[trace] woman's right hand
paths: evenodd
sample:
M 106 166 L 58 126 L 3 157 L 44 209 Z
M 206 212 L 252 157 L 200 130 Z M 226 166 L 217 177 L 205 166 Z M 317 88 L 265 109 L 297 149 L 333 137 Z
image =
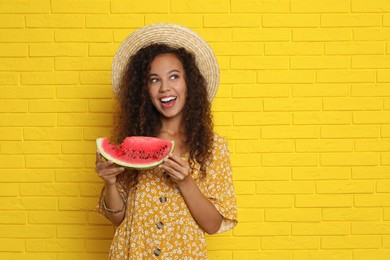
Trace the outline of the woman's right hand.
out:
M 112 161 L 104 161 L 103 162 L 102 157 L 98 150 L 97 152 L 96 150 L 96 161 L 95 166 L 96 164 L 95 171 L 97 172 L 98 176 L 104 180 L 105 184 L 111 185 L 116 183 L 116 176 L 121 173 L 125 170 L 123 167 L 119 167 L 115 165 Z

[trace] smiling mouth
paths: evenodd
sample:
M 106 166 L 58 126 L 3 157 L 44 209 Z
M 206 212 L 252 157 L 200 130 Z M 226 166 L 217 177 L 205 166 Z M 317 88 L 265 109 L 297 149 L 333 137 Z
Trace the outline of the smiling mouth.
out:
M 171 96 L 170 97 L 166 97 L 160 98 L 160 100 L 163 106 L 164 107 L 168 108 L 173 106 L 174 105 L 177 98 L 178 97 Z

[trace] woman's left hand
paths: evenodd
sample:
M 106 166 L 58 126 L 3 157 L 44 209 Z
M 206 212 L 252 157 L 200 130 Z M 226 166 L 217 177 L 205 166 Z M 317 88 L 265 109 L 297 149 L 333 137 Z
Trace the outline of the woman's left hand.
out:
M 182 182 L 188 178 L 190 176 L 191 170 L 187 162 L 181 159 L 179 156 L 175 155 L 171 155 L 171 156 L 166 159 L 165 159 L 163 164 L 158 167 L 163 170 L 170 176 L 172 180 L 178 184 Z

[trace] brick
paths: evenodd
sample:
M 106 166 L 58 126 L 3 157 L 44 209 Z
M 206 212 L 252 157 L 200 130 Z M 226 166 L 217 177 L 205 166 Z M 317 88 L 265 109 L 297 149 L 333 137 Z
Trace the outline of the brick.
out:
M 323 220 L 328 221 L 379 221 L 381 218 L 381 209 L 377 208 L 332 208 L 326 209 L 327 208 L 323 209 L 322 214 Z
M 17 155 L 0 155 L 0 168 L 6 169 L 19 168 L 23 168 L 24 166 L 24 160 L 23 156 Z
M 252 166 L 256 167 L 260 166 L 260 155 L 258 154 L 250 154 L 247 153 L 243 154 L 232 154 L 231 157 L 231 164 L 236 167 L 247 166 Z
M 390 26 L 390 15 L 388 14 L 383 14 L 383 26 Z M 388 44 L 387 45 L 388 47 Z
M 78 98 L 85 99 L 106 98 L 112 98 L 114 95 L 111 86 L 87 86 L 83 85 L 83 86 L 74 87 L 70 86 L 57 86 L 56 88 L 57 98 L 64 99 L 69 99 L 67 98 L 76 99 L 80 99 Z
M 25 98 L 32 99 L 39 98 L 43 99 L 50 98 L 54 98 L 55 96 L 54 90 L 55 90 L 53 86 L 47 86 L 27 85 L 23 85 L 25 86 L 11 87 L 4 87 L 4 92 L 5 90 L 8 95 L 3 97 L 6 98 L 10 98 L 27 99 Z
M 262 97 L 288 97 L 290 92 L 290 87 L 284 84 L 254 84 L 238 85 L 234 84 L 232 88 L 232 97 L 235 98 L 239 98 Z
M 321 240 L 321 248 L 326 249 L 356 249 L 375 248 L 379 248 L 381 244 L 381 240 L 380 236 L 372 236 L 368 235 L 366 236 L 334 236 L 322 237 Z
M 50 169 L 41 169 L 37 170 L 29 169 L 0 169 L 0 173 L 2 177 L 2 182 L 5 183 L 9 182 L 10 183 L 31 183 L 52 182 L 54 179 L 54 170 Z
M 314 182 L 304 181 L 297 182 L 285 181 L 259 181 L 261 182 L 256 182 L 256 193 L 259 194 L 313 194 L 315 191 L 315 186 Z
M 65 57 L 82 56 L 86 56 L 88 52 L 88 47 L 86 44 L 82 43 L 34 43 L 29 45 L 29 55 L 33 57 Z
M 293 123 L 299 125 L 335 125 L 350 124 L 352 120 L 352 114 L 348 112 L 295 112 L 293 115 Z
M 100 128 L 98 127 L 95 127 L 91 128 L 83 128 L 83 134 L 84 140 L 94 140 L 100 137 L 106 136 L 110 136 L 111 134 L 111 127 Z
M 390 110 L 390 98 L 388 99 L 384 99 L 384 109 L 386 110 Z
M 323 43 L 309 42 L 284 42 L 268 43 L 269 42 L 265 43 L 264 51 L 266 55 L 284 56 L 286 55 L 291 56 L 314 55 L 322 55 L 324 51 L 324 44 Z
M 17 73 L 13 72 L 0 72 L 0 86 L 3 85 L 17 85 L 19 82 L 19 75 Z
M 199 0 L 195 2 L 194 1 L 186 0 L 181 1 L 179 0 L 172 0 L 170 4 L 170 9 L 172 13 L 228 13 L 230 10 L 230 5 L 229 1 L 225 0 L 213 0 L 209 1 L 203 0 Z M 169 1 L 164 1 L 167 2 Z
M 326 83 L 342 83 L 346 82 L 355 83 L 366 83 L 375 82 L 375 72 L 373 71 L 360 70 L 344 71 L 329 70 L 327 71 L 323 70 L 325 71 L 318 71 L 317 73 L 316 80 L 317 82 Z
M 300 98 L 291 98 L 287 99 L 277 98 L 273 98 L 271 99 L 265 99 L 264 102 L 264 111 L 316 111 L 321 110 L 322 104 L 321 100 L 319 99 L 314 98 L 310 99 Z
M 271 167 L 280 166 L 278 167 L 285 166 L 290 166 L 288 167 L 297 166 L 317 166 L 318 164 L 318 155 L 312 154 L 282 154 L 278 153 L 280 154 L 266 154 L 262 155 L 262 157 L 261 162 L 262 166 L 273 166 Z
M 349 12 L 350 10 L 350 4 L 348 0 L 340 0 L 342 1 L 334 0 L 324 0 L 315 4 L 313 1 L 307 0 L 299 0 L 297 1 L 293 1 L 291 4 L 291 12 L 294 13 L 312 13 L 310 12 L 319 13 L 340 13 Z
M 26 167 L 29 168 L 80 168 L 84 166 L 84 159 L 82 156 L 72 155 L 44 155 L 46 156 L 40 155 L 30 155 L 26 156 Z
M 0 59 L 0 70 L 5 71 L 52 71 L 54 68 L 54 61 L 50 58 L 4 58 Z
M 390 220 L 390 212 L 389 208 L 384 208 L 383 211 L 383 220 Z M 378 220 L 382 219 L 379 217 L 382 215 L 378 214 L 379 218 L 380 219 L 376 219 Z
M 50 0 L 34 0 L 33 2 L 28 0 L 4 0 L 0 1 L 0 10 L 5 13 L 19 13 L 23 14 L 28 13 L 50 13 L 51 8 L 50 5 Z
M 39 141 L 19 142 L 21 141 L 10 141 L 8 142 L 2 142 L 1 145 L 0 149 L 1 153 L 6 154 L 56 154 L 60 153 L 60 145 L 59 143 Z
M 360 195 L 355 195 L 354 199 L 354 203 L 356 207 L 388 207 L 390 204 L 390 199 L 389 201 L 390 195 L 388 194 L 358 194 Z
M 390 140 L 356 140 L 355 143 L 355 150 L 357 151 L 361 151 L 366 152 L 364 151 L 377 152 L 390 152 L 390 146 L 389 148 L 390 142 Z
M 290 124 L 291 120 L 291 115 L 290 113 L 280 112 L 264 112 L 266 113 L 260 112 L 237 112 L 233 114 L 234 125 L 244 126 L 267 125 L 283 125 Z
M 96 183 L 98 184 L 80 184 L 80 195 L 82 196 L 86 196 L 97 197 L 100 195 L 102 187 L 101 183 Z M 235 184 L 236 186 L 236 183 Z M 236 192 L 236 189 L 235 190 Z
M 286 223 L 261 223 L 257 222 L 259 223 L 241 223 L 233 230 L 234 236 L 280 236 L 289 235 L 290 233 L 290 228 L 291 230 L 290 224 Z
M 85 17 L 86 21 L 86 28 L 135 28 L 142 27 L 144 24 L 144 17 L 140 15 L 130 15 L 132 16 L 126 15 L 88 15 Z
M 255 208 L 259 209 L 270 208 L 291 208 L 293 203 L 293 196 L 289 195 L 237 195 L 237 203 L 240 209 L 241 208 Z
M 348 250 L 297 250 L 293 251 L 293 259 L 313 259 L 332 260 L 352 260 L 352 253 Z
M 86 13 L 84 14 L 93 13 L 109 13 L 110 7 L 110 1 L 106 0 L 85 0 L 81 1 L 77 0 L 53 0 L 52 3 L 52 12 L 55 13 Z
M 390 112 L 377 112 L 371 111 L 369 112 L 354 112 L 353 117 L 353 122 L 356 124 L 386 124 L 390 123 Z
M 261 128 L 261 138 L 268 139 L 291 139 L 312 138 L 318 138 L 319 136 L 320 131 L 319 127 L 315 126 L 265 126 Z
M 42 127 L 38 128 L 31 128 L 23 129 L 23 135 L 25 140 L 43 140 L 41 141 L 48 140 L 54 141 L 60 140 L 58 141 L 65 140 L 81 140 L 82 138 L 82 129 L 78 128 L 71 128 L 63 127 L 65 128 L 49 127 Z
M 10 14 L 0 14 L 0 18 L 2 22 L 2 23 L 0 26 L 0 28 L 24 28 L 24 16 L 20 15 Z
M 0 112 L 3 113 L 14 113 L 27 112 L 27 101 L 21 100 L 0 100 Z
M 41 251 L 49 252 L 80 252 L 84 251 L 84 244 L 82 240 L 76 239 L 51 239 L 53 240 L 45 239 L 31 239 L 26 241 L 26 251 L 29 252 L 43 252 Z
M 101 183 L 101 180 L 97 175 L 94 170 L 90 169 L 89 170 L 83 169 L 56 169 L 55 174 L 55 178 L 56 182 L 75 183 Z
M 2 33 L 0 36 L 0 42 L 9 43 L 20 43 L 41 42 L 52 42 L 53 40 L 53 33 L 51 30 L 47 29 L 2 29 Z
M 376 259 L 386 259 L 390 258 L 390 250 L 380 248 L 382 249 L 375 250 L 377 249 L 359 250 L 355 250 L 353 253 L 353 255 L 354 259 L 359 260 L 369 260 L 373 258 L 373 257 Z
M 158 0 L 154 1 L 152 0 L 148 0 L 140 2 L 135 0 L 131 0 L 124 2 L 120 0 L 112 0 L 111 3 L 111 13 L 123 13 L 127 14 L 130 13 L 138 13 L 142 14 L 147 13 L 169 13 L 169 11 L 174 12 L 174 8 L 169 8 L 169 0 Z M 181 7 L 187 4 L 182 2 L 176 1 L 175 3 L 171 3 L 172 7 L 175 6 L 177 10 Z M 184 10 L 182 11 L 186 12 L 189 10 Z M 109 8 L 105 10 L 110 10 Z
M 219 112 L 230 111 L 234 112 L 237 111 L 262 111 L 262 100 L 256 98 L 250 99 L 234 99 L 218 98 L 213 101 L 212 107 L 212 111 L 221 111 Z
M 221 112 L 215 111 L 217 112 L 213 112 L 213 116 L 214 124 L 217 126 L 229 126 L 233 125 L 233 117 L 231 112 Z
M 366 55 L 364 56 L 355 56 L 351 58 L 351 68 L 355 68 L 359 69 L 364 68 L 381 68 L 385 69 L 386 68 L 390 68 L 390 58 L 389 58 L 385 56 L 372 56 Z
M 256 72 L 254 71 L 240 70 L 239 72 L 238 70 L 227 73 L 221 70 L 221 83 L 224 84 L 238 83 L 242 84 L 251 83 L 251 84 L 256 82 Z
M 321 210 L 319 209 L 266 209 L 265 212 L 265 220 L 268 222 L 304 222 L 321 221 Z
M 233 28 L 232 31 L 233 41 L 239 42 L 240 41 L 259 42 L 276 41 L 289 41 L 291 38 L 291 34 L 289 29 L 285 28 L 267 28 L 263 29 L 255 28 Z
M 48 85 L 55 84 L 65 85 L 68 84 L 77 84 L 79 80 L 78 75 L 78 73 L 74 72 L 25 72 L 21 73 L 21 83 L 29 85 L 30 84 Z
M 61 126 L 111 126 L 112 124 L 112 116 L 110 115 L 93 113 L 95 114 L 77 113 L 68 113 L 64 114 L 59 114 L 58 117 L 58 125 Z
M 381 137 L 384 138 L 390 137 L 390 126 L 388 126 L 384 125 L 386 126 L 381 126 L 381 131 L 380 129 L 381 133 Z
M 154 24 L 163 22 L 170 23 L 179 24 L 186 27 L 191 28 L 198 28 L 202 27 L 203 23 L 203 15 L 201 14 L 143 14 L 144 20 L 145 20 L 145 24 Z
M 245 127 L 246 126 L 241 127 L 231 126 L 222 126 L 220 127 L 216 127 L 215 126 L 214 131 L 220 134 L 226 138 L 230 140 L 245 140 L 258 139 L 260 136 L 260 127 L 255 126 L 251 126 Z M 0 137 L 1 135 L 1 129 L 0 131 Z
M 25 250 L 25 241 L 21 239 L 12 239 L 6 238 L 8 239 L 2 238 L 0 240 L 0 251 L 3 252 L 7 251 L 10 252 L 24 252 Z
M 323 100 L 323 104 L 324 110 L 333 110 L 333 111 L 337 110 L 342 111 L 365 110 L 382 110 L 383 106 L 382 101 L 382 99 L 378 98 L 327 98 Z
M 373 153 L 335 153 L 333 154 L 324 154 L 320 155 L 320 157 L 321 165 L 338 166 L 369 166 L 369 165 L 373 166 L 378 165 L 378 158 L 377 154 Z
M 236 194 L 255 194 L 256 192 L 256 188 L 255 183 L 246 181 L 235 181 L 234 186 L 235 195 Z
M 379 235 L 390 234 L 390 225 L 389 223 L 377 222 L 361 222 L 357 223 L 352 223 L 351 226 L 351 234 L 354 235 Z
M 295 180 L 343 180 L 350 179 L 351 174 L 351 170 L 347 168 L 343 167 L 319 167 L 321 168 L 315 167 L 304 167 L 300 168 L 293 168 L 292 171 L 292 179 Z
M 378 27 L 382 25 L 382 19 L 381 15 L 377 14 L 336 14 L 338 15 L 330 14 L 325 14 L 321 16 L 321 26 L 324 27 Z
M 324 56 L 320 57 L 314 56 L 303 57 L 299 56 L 294 56 L 296 57 L 291 57 L 290 61 L 290 65 L 291 69 L 348 69 L 350 66 L 349 57 Z
M 262 209 L 258 209 L 254 208 L 254 209 L 249 208 L 247 209 L 240 209 L 240 222 L 244 223 L 247 222 L 260 222 L 264 221 L 264 210 Z
M 294 235 L 301 236 L 301 235 L 306 236 L 316 236 L 339 235 L 348 235 L 349 233 L 349 224 L 347 223 L 293 223 L 292 225 L 292 229 L 291 233 L 294 237 Z
M 56 42 L 76 42 L 80 43 L 111 42 L 112 40 L 112 31 L 107 29 L 59 29 L 55 31 L 55 36 L 54 38 Z
M 69 197 L 67 198 L 59 198 L 58 201 L 58 209 L 62 211 L 84 211 L 84 210 L 88 211 L 92 209 L 96 206 L 97 200 L 97 198 L 76 197 L 72 198 L 73 197 Z
M 390 177 L 390 167 L 381 166 L 379 167 L 360 167 L 352 168 L 352 178 L 355 179 L 370 179 L 374 180 L 381 179 L 389 179 Z
M 299 195 L 295 196 L 295 207 L 300 208 L 336 208 L 351 207 L 353 204 L 353 199 L 352 195 L 342 194 L 332 195 L 334 194 L 330 195 L 318 194 L 320 195 Z
M 86 251 L 89 252 L 102 252 L 107 253 L 107 248 L 111 248 L 110 247 L 112 240 L 113 239 L 109 239 L 105 240 L 86 240 L 85 245 Z M 64 260 L 66 260 L 65 258 Z M 107 259 L 107 256 L 106 257 Z
M 234 13 L 286 13 L 290 12 L 290 3 L 287 1 L 276 1 L 278 2 L 273 1 L 263 0 L 259 1 L 241 0 L 232 0 L 231 3 L 231 12 Z
M 4 184 L 5 183 L 0 183 L 0 196 L 4 197 L 11 196 L 18 196 L 19 194 L 19 185 L 17 184 L 12 184 L 8 183 Z
M 252 260 L 256 260 L 260 259 L 265 260 L 292 260 L 290 251 L 284 250 L 280 251 L 268 250 L 264 250 L 262 251 L 241 251 L 233 252 L 233 259 L 237 259 L 237 260 L 241 259 Z
M 110 57 L 110 58 L 114 57 L 115 54 L 119 46 L 117 43 L 92 43 L 88 44 L 88 56 L 93 57 Z M 79 55 L 82 56 L 87 56 L 85 55 Z
M 374 0 L 369 2 L 362 0 L 352 0 L 351 3 L 351 11 L 354 12 L 381 12 L 379 13 L 385 12 L 389 12 L 390 10 L 390 4 L 388 1 L 384 0 Z
M 353 84 L 351 88 L 351 95 L 360 97 L 369 96 L 369 97 L 374 96 L 381 97 L 386 96 L 390 96 L 390 87 L 387 83 L 383 83 L 381 84 Z
M 238 168 L 233 168 L 234 175 L 233 176 L 234 180 L 250 180 L 254 181 L 259 180 L 288 180 L 290 179 L 291 171 L 290 169 L 283 167 L 278 168 L 278 167 L 267 168 L 263 167 L 259 168 L 253 167 L 236 167 Z
M 2 225 L 5 224 L 25 224 L 26 222 L 26 214 L 25 212 L 13 211 L 5 211 L 0 214 L 0 222 Z
M 80 83 L 83 84 L 111 84 L 111 72 L 105 72 L 101 71 L 97 72 L 93 72 L 87 71 L 89 72 L 80 72 Z
M 47 211 L 30 211 L 32 212 L 28 212 L 28 223 L 33 224 L 82 224 L 86 223 L 87 217 L 87 215 L 83 212 L 69 212 Z
M 204 27 L 221 27 L 232 28 L 230 27 L 237 28 L 259 27 L 261 23 L 261 17 L 258 15 L 247 14 L 243 15 L 239 14 L 219 14 L 217 15 L 210 14 L 202 16 L 204 21 L 203 20 Z
M 57 208 L 57 199 L 55 198 L 33 198 L 25 197 L 21 198 L 13 197 L 0 197 L 0 209 L 5 210 L 25 210 L 23 211 L 32 210 L 56 210 Z
M 296 140 L 296 151 L 299 152 L 315 152 L 313 153 L 322 152 L 352 152 L 353 150 L 354 144 L 352 140 L 314 140 L 309 139 L 305 140 Z
M 285 236 L 272 236 L 270 237 L 262 237 L 261 240 L 261 248 L 264 250 L 279 250 L 284 249 L 282 250 L 290 249 L 288 250 L 314 249 L 318 249 L 319 247 L 319 238 L 313 237 L 307 237 L 303 236 L 299 237 Z
M 114 39 L 114 43 L 119 43 L 119 44 L 123 42 L 129 35 L 136 31 L 135 27 L 134 29 L 116 29 L 113 31 L 114 35 L 113 34 Z
M 208 253 L 208 257 L 210 257 L 212 259 L 223 259 L 230 260 L 234 259 L 232 257 L 232 252 L 216 251 L 211 251 L 209 252 Z
M 388 41 L 390 38 L 390 28 L 376 27 L 372 27 L 374 28 L 357 28 L 353 29 L 353 40 L 358 41 Z
M 373 193 L 374 191 L 374 182 L 362 181 L 346 181 L 338 180 L 336 181 L 320 181 L 316 182 L 316 190 L 318 194 L 328 194 L 326 193 L 335 194 L 350 194 L 369 193 Z
M 90 112 L 94 112 L 101 113 L 99 112 L 106 113 L 113 113 L 114 111 L 114 105 L 112 100 L 108 100 L 89 100 L 88 103 L 88 109 Z
M 95 226 L 85 227 L 78 225 L 62 225 L 57 227 L 57 237 L 60 238 L 73 238 L 77 239 L 82 238 L 99 239 L 103 238 L 107 239 L 112 238 L 114 231 L 113 227 L 109 226 Z
M 390 165 L 390 153 L 383 153 L 379 156 L 381 157 L 380 161 L 381 159 L 381 165 Z
M 77 154 L 94 153 L 96 150 L 96 142 L 92 141 L 83 141 L 85 142 L 77 141 L 67 141 L 62 143 L 62 153 L 65 154 Z
M 33 183 L 29 183 L 27 184 L 21 184 L 20 187 L 20 194 L 23 196 L 74 196 L 78 195 L 79 191 L 79 189 L 78 185 L 70 184 L 48 184 L 38 183 L 40 184 Z
M 375 138 L 379 137 L 379 127 L 377 126 L 343 126 L 339 125 L 341 126 L 321 126 L 321 138 Z
M 37 112 L 61 113 L 74 112 L 87 112 L 87 101 L 85 100 L 33 100 L 29 102 L 29 111 L 34 113 Z
M 243 141 L 237 141 L 236 144 L 236 152 L 239 153 L 253 153 L 286 152 L 293 152 L 294 150 L 294 142 L 291 140 L 263 140 L 259 141 L 253 140 L 247 140 Z
M 385 248 L 389 248 L 390 246 L 390 236 L 382 236 L 382 247 Z
M 85 17 L 82 15 L 55 14 L 45 15 L 43 14 L 39 15 L 36 14 L 32 15 L 26 15 L 26 27 L 29 28 L 85 28 Z
M 375 55 L 384 54 L 384 47 L 382 42 L 326 42 L 325 45 L 325 54 L 328 55 Z
M 2 237 L 11 238 L 30 238 L 28 239 L 35 238 L 54 238 L 56 235 L 56 228 L 53 226 L 48 226 L 44 227 L 42 226 L 20 225 L 14 226 L 16 225 L 10 226 L 8 226 L 2 225 Z
M 28 55 L 28 46 L 27 44 L 19 43 L 0 43 L 0 57 L 27 57 Z
M 292 32 L 292 41 L 303 42 L 301 41 L 308 42 L 312 42 L 312 41 L 316 42 L 320 41 L 324 42 L 347 41 L 352 40 L 352 34 L 350 29 L 344 28 L 294 28 Z
M 378 70 L 377 73 L 377 82 L 390 82 L 390 78 L 389 74 L 390 70 Z
M 314 83 L 315 81 L 315 76 L 314 72 L 310 71 L 285 70 L 277 71 L 267 71 L 263 70 L 265 71 L 259 71 L 257 75 L 257 83 L 283 83 L 287 84 L 292 83 Z
M 0 126 L 13 127 L 21 126 L 26 127 L 30 126 L 33 127 L 37 127 L 54 126 L 56 121 L 55 115 L 51 114 L 26 114 L 22 113 L 18 114 L 14 113 L 3 113 L 5 114 L 0 114 Z
M 248 69 L 249 70 L 269 69 L 272 70 L 284 69 L 288 69 L 289 65 L 289 62 L 287 57 L 274 57 L 254 56 L 250 57 L 246 56 L 233 56 L 235 57 L 231 57 L 231 69 L 244 70 Z
M 306 27 L 304 28 L 311 27 L 319 27 L 320 25 L 320 16 L 318 15 L 302 15 L 292 14 L 287 15 L 283 14 L 281 15 L 263 15 L 262 18 L 262 23 L 263 27 L 269 27 L 278 28 L 282 27 L 293 28 Z
M 67 259 L 81 260 L 87 258 L 99 260 L 103 260 L 107 259 L 107 252 L 103 253 L 88 253 L 82 252 L 84 253 L 65 253 L 55 254 L 58 255 L 58 260 L 69 260 Z M 109 244 L 107 247 L 103 247 L 105 248 L 109 248 Z
M 207 240 L 207 246 L 208 250 L 212 251 L 241 250 L 255 250 L 260 248 L 260 238 L 248 237 L 207 237 L 206 242 Z

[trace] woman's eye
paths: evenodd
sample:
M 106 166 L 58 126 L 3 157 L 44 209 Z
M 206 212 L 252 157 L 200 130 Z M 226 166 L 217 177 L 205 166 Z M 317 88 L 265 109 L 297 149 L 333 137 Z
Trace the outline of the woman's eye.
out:
M 171 79 L 175 79 L 179 78 L 179 76 L 175 74 L 170 76 Z
M 158 80 L 157 78 L 151 78 L 150 81 L 151 83 L 155 83 L 159 81 Z

